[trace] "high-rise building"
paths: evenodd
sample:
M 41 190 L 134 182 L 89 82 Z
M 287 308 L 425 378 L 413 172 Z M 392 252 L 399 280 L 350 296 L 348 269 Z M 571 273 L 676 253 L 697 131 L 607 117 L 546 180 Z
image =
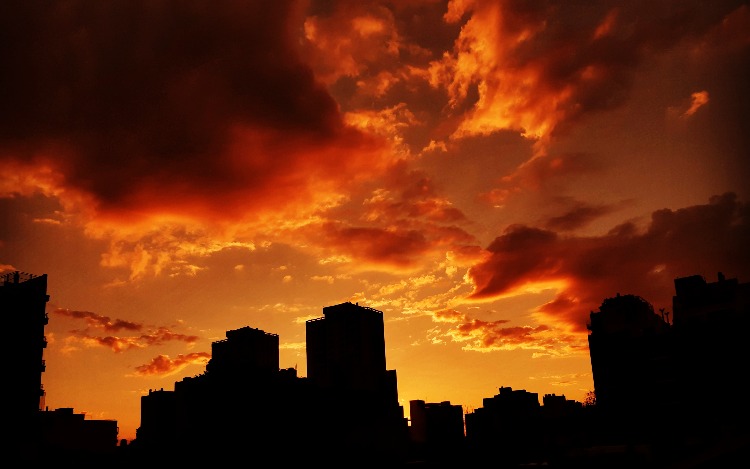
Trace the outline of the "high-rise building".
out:
M 616 297 L 605 299 L 597 312 L 591 312 L 590 317 L 588 341 L 597 406 L 603 411 L 624 414 L 635 412 L 644 412 L 670 398 L 674 391 L 674 356 L 670 340 L 670 324 L 663 318 L 655 313 L 651 304 L 639 296 L 617 294 Z
M 329 420 L 340 414 L 350 416 L 336 423 L 333 427 L 339 441 L 350 447 L 387 452 L 394 451 L 408 439 L 408 425 L 398 398 L 396 370 L 386 370 L 386 360 L 383 313 L 375 309 L 348 302 L 323 308 L 323 317 L 306 321 L 307 378 L 311 385 L 320 392 L 321 402 L 330 409 Z
M 307 377 L 315 385 L 324 389 L 371 392 L 382 389 L 386 376 L 386 363 L 383 316 L 381 312 L 372 308 L 361 306 L 349 302 L 323 308 L 324 317 L 308 320 L 306 325 Z
M 3 341 L 4 356 L 13 357 L 5 366 L 6 424 L 6 444 L 10 451 L 15 451 L 28 462 L 46 462 L 61 458 L 65 455 L 108 454 L 116 450 L 118 429 L 116 420 L 99 420 L 85 419 L 85 414 L 75 414 L 72 408 L 46 409 L 44 400 L 45 394 L 42 384 L 42 374 L 46 369 L 43 352 L 47 346 L 45 327 L 50 321 L 45 307 L 49 300 L 47 292 L 47 275 L 36 275 L 15 271 L 0 276 L 0 312 L 16 340 Z
M 4 370 L 7 408 L 14 425 L 29 425 L 43 406 L 44 391 L 42 385 L 42 374 L 45 370 L 45 362 L 43 356 L 47 343 L 45 336 L 45 327 L 48 323 L 48 316 L 46 312 L 46 305 L 49 300 L 47 293 L 47 275 L 36 275 L 15 271 L 0 276 L 0 313 L 6 322 L 7 329 L 13 332 L 14 340 L 3 341 L 4 356 L 13 358 L 7 361 Z
M 206 368 L 208 372 L 230 374 L 237 376 L 262 373 L 270 375 L 279 372 L 279 338 L 277 334 L 273 334 L 254 328 L 246 326 L 235 330 L 226 331 L 226 339 L 212 342 L 212 356 Z
M 741 283 L 735 278 L 727 278 L 719 272 L 717 282 L 708 282 L 700 274 L 674 279 L 675 291 L 673 298 L 673 318 L 676 340 L 675 349 L 679 357 L 680 389 L 689 390 L 689 395 L 682 396 L 684 401 L 697 400 L 703 403 L 701 407 L 712 414 L 711 419 L 720 414 L 740 420 L 750 415 L 750 404 L 741 391 L 746 385 L 745 369 L 750 358 L 750 352 L 747 346 L 747 332 L 750 325 L 750 283 Z M 694 401 L 690 408 L 697 408 Z
M 541 443 L 539 438 L 540 434 L 541 410 L 538 394 L 521 389 L 516 391 L 510 387 L 499 387 L 499 393 L 494 396 L 483 399 L 483 406 L 465 415 L 466 443 L 471 452 L 481 460 L 494 460 L 501 461 L 505 464 L 515 464 L 521 461 L 532 461 L 539 450 Z
M 427 403 L 423 400 L 410 400 L 410 416 L 411 420 L 410 437 L 413 443 L 426 445 L 435 452 L 451 449 L 459 449 L 464 439 L 464 417 L 462 405 L 452 405 L 449 400 L 438 403 Z
M 300 458 L 306 455 L 302 447 L 307 447 L 316 422 L 315 415 L 312 410 L 317 402 L 305 392 L 306 381 L 298 378 L 295 369 L 279 369 L 279 336 L 248 326 L 226 331 L 226 339 L 212 342 L 212 355 L 204 373 L 175 382 L 174 390 L 150 390 L 148 395 L 141 396 L 141 424 L 137 431 L 136 447 L 145 454 L 169 458 L 173 462 L 175 453 L 184 454 L 190 464 L 196 462 L 190 454 L 194 448 L 202 448 L 209 453 L 228 455 L 251 455 L 259 459 L 276 452 L 282 443 L 295 446 L 297 452 L 274 455 L 276 459 Z

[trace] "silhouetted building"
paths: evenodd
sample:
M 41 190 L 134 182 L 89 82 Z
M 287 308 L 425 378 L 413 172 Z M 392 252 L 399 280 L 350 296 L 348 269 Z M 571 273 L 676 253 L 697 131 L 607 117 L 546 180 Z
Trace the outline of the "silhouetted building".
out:
M 499 393 L 492 397 L 483 399 L 483 406 L 465 415 L 466 438 L 467 446 L 475 458 L 485 461 L 499 461 L 505 464 L 527 463 L 540 460 L 543 448 L 540 436 L 541 408 L 537 393 L 531 393 L 524 390 L 514 390 L 510 387 L 499 387 Z
M 225 454 L 251 453 L 256 457 L 272 457 L 278 462 L 318 461 L 333 462 L 395 458 L 403 456 L 408 438 L 408 424 L 399 405 L 395 370 L 386 370 L 383 313 L 374 309 L 347 303 L 324 308 L 324 317 L 307 322 L 308 378 L 298 378 L 295 369 L 279 369 L 279 335 L 248 327 L 227 331 L 227 338 L 212 343 L 212 355 L 203 374 L 176 382 L 174 391 L 151 391 L 141 398 L 141 422 L 134 447 L 144 455 L 165 457 L 200 447 L 212 453 Z
M 591 312 L 588 339 L 597 408 L 604 412 L 628 415 L 650 412 L 657 406 L 664 406 L 664 399 L 670 399 L 674 392 L 674 375 L 673 352 L 671 344 L 670 325 L 660 316 L 655 314 L 650 303 L 636 295 L 622 295 L 618 293 L 616 297 L 605 299 L 597 312 Z
M 44 391 L 42 385 L 42 374 L 46 368 L 43 354 L 46 347 L 45 327 L 48 323 L 48 316 L 45 309 L 49 298 L 47 294 L 47 275 L 36 276 L 22 272 L 16 271 L 0 276 L 0 312 L 9 330 L 13 332 L 15 340 L 4 341 L 4 357 L 13 357 L 5 362 L 4 373 L 6 383 L 13 383 L 5 386 L 8 420 L 13 427 L 30 430 L 37 413 L 43 408 Z
M 675 293 L 673 297 L 673 320 L 676 339 L 676 352 L 680 358 L 679 365 L 680 389 L 685 393 L 680 396 L 694 415 L 715 428 L 731 421 L 733 425 L 747 425 L 746 419 L 750 416 L 750 405 L 740 390 L 745 389 L 747 364 L 750 360 L 750 350 L 747 346 L 750 321 L 750 283 L 739 283 L 737 278 L 728 279 L 720 272 L 717 281 L 709 284 L 700 274 L 674 279 Z M 702 403 L 703 415 L 696 415 L 696 400 Z
M 440 460 L 461 456 L 464 449 L 464 416 L 462 406 L 458 405 L 452 405 L 449 400 L 438 403 L 427 403 L 422 400 L 410 400 L 410 414 L 411 424 L 409 428 L 410 441 L 413 446 L 413 454 L 421 459 Z
M 12 358 L 5 365 L 6 425 L 5 442 L 11 453 L 15 453 L 29 463 L 60 461 L 70 458 L 98 455 L 111 455 L 117 448 L 118 429 L 116 420 L 99 420 L 85 419 L 85 414 L 75 414 L 72 408 L 61 408 L 49 412 L 44 405 L 45 392 L 42 385 L 42 373 L 47 369 L 43 355 L 47 344 L 45 328 L 49 320 L 45 307 L 49 300 L 46 273 L 39 276 L 18 271 L 14 271 L 0 276 L 0 312 L 16 340 L 4 341 L 4 356 Z
M 205 462 L 206 454 L 220 454 L 226 456 L 249 454 L 259 458 L 272 456 L 279 462 L 306 457 L 304 446 L 312 431 L 310 421 L 311 411 L 314 407 L 313 394 L 307 389 L 306 380 L 297 378 L 295 369 L 278 369 L 279 336 L 254 328 L 244 327 L 239 329 L 226 331 L 226 339 L 212 342 L 212 356 L 203 374 L 176 382 L 174 391 L 154 390 L 141 397 L 141 424 L 137 431 L 135 449 L 148 457 L 171 458 L 175 454 L 190 454 L 196 447 L 205 450 L 198 459 Z M 290 453 L 281 451 L 282 444 L 295 445 L 297 451 Z M 196 462 L 190 458 L 184 462 Z
M 386 362 L 383 317 L 380 311 L 348 302 L 323 308 L 324 317 L 308 320 L 306 326 L 307 375 L 314 385 L 322 389 L 345 390 L 355 392 L 382 392 L 386 382 Z M 391 386 L 396 383 L 388 382 Z
M 402 452 L 408 440 L 408 424 L 398 400 L 396 370 L 386 370 L 386 363 L 383 312 L 374 309 L 348 302 L 323 308 L 323 317 L 306 321 L 307 372 L 310 384 L 321 393 L 321 401 L 331 410 L 328 419 L 332 419 L 344 409 L 349 418 L 338 422 L 328 429 L 343 446 L 368 454 L 396 454 Z
M 116 420 L 106 420 L 86 419 L 83 413 L 75 414 L 72 408 L 59 408 L 52 411 L 45 410 L 40 413 L 42 436 L 42 445 L 40 451 L 44 460 L 51 462 L 76 458 L 113 457 L 116 453 L 118 442 L 118 428 Z
M 567 399 L 564 394 L 560 396 L 553 394 L 544 394 L 542 401 L 543 405 L 542 406 L 543 415 L 548 419 L 564 418 L 573 415 L 577 415 L 583 407 L 582 403 L 578 401 Z
M 171 447 L 177 443 L 178 432 L 178 422 L 177 399 L 174 391 L 165 391 L 163 388 L 159 390 L 149 390 L 148 395 L 141 395 L 140 425 L 136 432 L 136 439 L 140 444 L 159 445 L 166 447 Z
M 563 460 L 567 457 L 570 450 L 585 447 L 590 441 L 588 430 L 592 422 L 587 418 L 588 414 L 585 410 L 583 403 L 566 398 L 565 395 L 545 394 L 542 399 L 540 433 L 538 437 L 543 443 L 544 453 L 548 462 L 553 462 Z
M 675 291 L 671 325 L 667 311 L 657 316 L 649 303 L 634 295 L 617 296 L 604 301 L 599 312 L 591 313 L 589 344 L 596 399 L 591 442 L 610 446 L 614 444 L 641 445 L 649 451 L 641 457 L 651 463 L 677 460 L 687 457 L 698 448 L 702 451 L 715 446 L 710 455 L 705 453 L 694 456 L 719 463 L 717 457 L 726 457 L 721 451 L 727 451 L 727 441 L 747 449 L 747 442 L 737 443 L 737 435 L 745 435 L 750 406 L 740 390 L 744 388 L 744 369 L 750 356 L 746 346 L 748 326 L 750 322 L 750 284 L 741 284 L 735 279 L 726 279 L 720 272 L 717 283 L 708 283 L 702 276 L 696 275 L 675 279 Z
M 279 338 L 277 334 L 271 334 L 255 328 L 245 327 L 234 330 L 226 331 L 226 339 L 212 342 L 212 357 L 207 365 L 206 370 L 210 373 L 222 373 L 234 376 L 238 374 L 260 374 L 271 375 L 279 372 Z
M 597 404 L 588 406 L 553 394 L 544 394 L 542 407 L 537 394 L 501 386 L 497 395 L 482 400 L 484 406 L 462 416 L 462 406 L 410 400 L 412 426 L 408 426 L 398 399 L 396 371 L 386 369 L 383 312 L 348 302 L 323 308 L 324 316 L 306 322 L 309 378 L 299 378 L 295 368 L 279 369 L 279 336 L 249 327 L 226 331 L 226 338 L 212 343 L 212 355 L 203 374 L 176 381 L 174 391 L 152 390 L 141 398 L 141 424 L 125 458 L 97 459 L 101 456 L 116 456 L 118 424 L 113 420 L 90 420 L 68 408 L 41 410 L 45 314 L 47 277 L 14 272 L 0 277 L 0 309 L 24 342 L 5 351 L 19 360 L 10 362 L 11 395 L 20 405 L 9 405 L 9 441 L 14 450 L 38 456 L 32 463 L 88 458 L 103 462 L 193 464 L 210 464 L 218 458 L 257 462 L 370 465 L 385 467 L 416 460 L 455 465 L 514 467 L 523 464 L 550 464 L 555 467 L 678 467 L 674 464 L 702 460 L 718 466 L 747 453 L 750 434 L 747 429 L 750 404 L 738 392 L 744 384 L 743 370 L 750 354 L 744 345 L 750 318 L 750 285 L 719 275 L 718 282 L 708 283 L 700 275 L 675 279 L 673 326 L 664 310 L 658 316 L 646 300 L 631 294 L 605 299 L 597 312 L 591 312 L 588 338 Z

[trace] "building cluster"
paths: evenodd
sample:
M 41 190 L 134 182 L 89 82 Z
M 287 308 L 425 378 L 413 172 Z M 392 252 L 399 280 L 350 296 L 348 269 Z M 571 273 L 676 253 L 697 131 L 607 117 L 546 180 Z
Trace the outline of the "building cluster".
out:
M 203 374 L 176 382 L 173 390 L 152 390 L 141 398 L 141 422 L 132 451 L 145 453 L 152 457 L 186 453 L 192 448 L 202 448 L 214 454 L 226 455 L 239 453 L 267 457 L 279 462 L 347 460 L 357 458 L 394 460 L 403 454 L 408 424 L 398 400 L 396 371 L 386 369 L 382 311 L 349 303 L 323 308 L 323 317 L 306 322 L 308 377 L 298 377 L 295 369 L 279 369 L 279 339 L 277 335 L 249 327 L 226 331 L 226 339 L 212 343 L 212 356 Z
M 5 391 L 10 404 L 6 406 L 7 430 L 4 441 L 9 451 L 25 457 L 25 462 L 38 462 L 46 454 L 64 455 L 71 454 L 114 454 L 118 444 L 118 429 L 116 420 L 102 420 L 86 419 L 84 414 L 75 414 L 72 408 L 62 408 L 50 410 L 45 407 L 45 392 L 42 382 L 42 373 L 47 370 L 43 354 L 47 344 L 45 328 L 49 320 L 45 307 L 50 298 L 47 292 L 47 275 L 37 275 L 15 271 L 0 276 L 0 311 L 12 335 L 12 340 L 3 341 L 4 356 L 14 358 L 6 362 L 6 382 Z
M 603 301 L 598 311 L 590 313 L 589 346 L 595 398 L 585 404 L 552 394 L 543 395 L 501 386 L 497 395 L 483 399 L 483 406 L 465 414 L 460 404 L 411 400 L 408 420 L 399 402 L 396 370 L 386 368 L 383 312 L 348 302 L 323 308 L 323 316 L 306 322 L 307 377 L 299 377 L 295 368 L 279 368 L 279 335 L 248 327 L 226 331 L 226 338 L 212 343 L 212 354 L 204 373 L 175 382 L 174 390 L 152 390 L 141 398 L 141 422 L 135 441 L 117 443 L 117 422 L 90 420 L 70 409 L 43 410 L 44 394 L 41 381 L 47 301 L 46 277 L 13 272 L 0 278 L 0 307 L 21 339 L 12 368 L 16 406 L 10 406 L 17 448 L 34 454 L 107 454 L 130 462 L 143 458 L 185 462 L 210 461 L 228 457 L 251 457 L 283 463 L 332 462 L 389 464 L 413 462 L 462 464 L 494 462 L 506 468 L 533 463 L 573 467 L 601 464 L 640 467 L 695 456 L 704 448 L 716 448 L 738 436 L 745 437 L 750 405 L 738 395 L 749 353 L 744 345 L 750 313 L 750 285 L 722 275 L 712 284 L 699 275 L 675 279 L 672 318 L 662 309 L 659 314 L 640 296 L 619 294 Z

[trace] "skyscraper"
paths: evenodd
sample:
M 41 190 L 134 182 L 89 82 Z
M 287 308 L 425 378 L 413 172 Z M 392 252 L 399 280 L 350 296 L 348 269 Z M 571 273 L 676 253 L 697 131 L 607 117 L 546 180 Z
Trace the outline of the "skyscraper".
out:
M 42 374 L 45 370 L 43 354 L 47 344 L 44 331 L 49 319 L 45 309 L 50 297 L 47 293 L 47 274 L 37 276 L 23 272 L 15 271 L 3 275 L 0 279 L 0 313 L 16 340 L 3 342 L 5 350 L 3 356 L 13 358 L 6 362 L 5 368 L 7 407 L 14 424 L 23 424 L 28 426 L 37 415 L 43 404 Z
M 604 411 L 622 414 L 646 411 L 651 407 L 660 404 L 665 397 L 670 397 L 674 390 L 674 355 L 671 345 L 670 325 L 663 318 L 656 314 L 648 301 L 636 295 L 622 295 L 618 293 L 616 297 L 605 299 L 597 312 L 591 312 L 588 339 L 597 406 Z
M 307 321 L 306 326 L 307 367 L 308 379 L 319 388 L 346 391 L 362 391 L 371 392 L 382 389 L 386 375 L 386 366 L 383 313 L 375 309 L 348 302 L 323 308 L 324 317 Z
M 386 370 L 386 362 L 383 313 L 375 309 L 347 302 L 323 308 L 323 317 L 310 320 L 306 323 L 307 376 L 311 385 L 320 392 L 322 403 L 329 408 L 331 417 L 342 412 L 350 417 L 337 423 L 335 432 L 340 441 L 349 446 L 371 450 L 393 451 L 406 441 L 408 427 L 403 415 L 403 407 L 399 405 L 398 398 L 396 370 Z
M 750 283 L 740 283 L 737 278 L 727 278 L 719 272 L 717 282 L 708 282 L 700 274 L 674 279 L 675 293 L 673 297 L 673 314 L 676 339 L 676 350 L 680 358 L 680 389 L 690 389 L 690 394 L 707 403 L 703 407 L 711 409 L 712 419 L 717 415 L 731 418 L 739 424 L 750 415 L 750 404 L 742 391 L 746 385 L 746 369 L 750 354 L 747 345 L 747 332 L 750 325 Z

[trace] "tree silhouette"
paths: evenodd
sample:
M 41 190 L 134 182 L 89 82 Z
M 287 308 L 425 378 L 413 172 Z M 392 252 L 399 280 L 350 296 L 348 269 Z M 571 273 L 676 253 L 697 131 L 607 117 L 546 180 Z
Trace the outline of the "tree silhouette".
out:
M 592 407 L 596 405 L 596 395 L 594 390 L 591 390 L 586 393 L 583 403 L 584 406 L 588 407 Z

